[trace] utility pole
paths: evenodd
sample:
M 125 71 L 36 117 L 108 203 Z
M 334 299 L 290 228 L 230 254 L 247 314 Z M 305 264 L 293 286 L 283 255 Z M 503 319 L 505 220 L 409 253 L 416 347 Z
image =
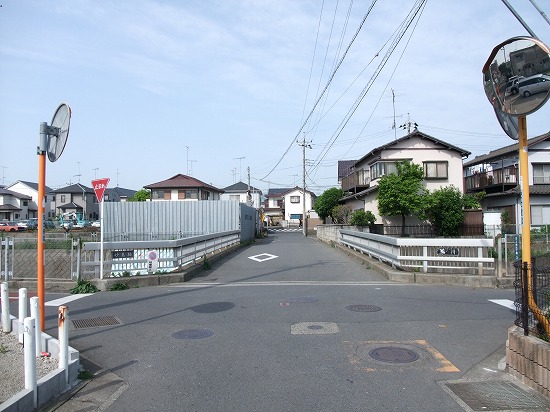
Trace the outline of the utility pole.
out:
M 310 142 L 306 142 L 305 137 L 305 132 L 302 142 L 297 141 L 298 145 L 302 147 L 303 151 L 303 160 L 302 158 L 303 166 L 303 200 L 302 198 L 303 203 L 302 226 L 304 236 L 307 236 L 307 229 L 306 206 L 306 169 L 305 171 L 306 161 L 305 152 L 307 148 L 312 149 Z

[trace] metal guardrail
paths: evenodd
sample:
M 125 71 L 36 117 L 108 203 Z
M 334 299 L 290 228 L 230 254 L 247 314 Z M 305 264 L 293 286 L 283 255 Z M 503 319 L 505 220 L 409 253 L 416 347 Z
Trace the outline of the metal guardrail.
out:
M 104 257 L 103 264 L 104 277 L 118 277 L 128 275 L 148 274 L 150 269 L 147 256 L 150 251 L 156 251 L 158 256 L 158 272 L 170 272 L 178 270 L 208 255 L 236 244 L 240 243 L 240 230 L 234 230 L 225 232 L 196 236 L 174 240 L 140 241 L 103 242 Z M 83 247 L 81 267 L 81 279 L 100 278 L 100 242 L 87 242 Z
M 490 274 L 494 275 L 496 270 L 494 257 L 490 257 L 490 251 L 494 246 L 494 239 L 454 238 L 398 238 L 351 230 L 341 229 L 339 242 L 345 245 L 379 260 L 388 263 L 393 267 L 406 268 L 423 271 L 424 273 L 445 271 L 451 273 L 459 273 L 472 272 L 479 275 Z

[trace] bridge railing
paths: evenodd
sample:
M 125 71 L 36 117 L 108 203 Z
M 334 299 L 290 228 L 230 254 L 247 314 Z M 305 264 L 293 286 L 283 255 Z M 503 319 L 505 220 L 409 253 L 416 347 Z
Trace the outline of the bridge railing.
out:
M 430 273 L 496 275 L 497 267 L 495 257 L 494 240 L 483 238 L 404 238 L 381 235 L 359 231 L 353 228 L 334 225 L 327 227 L 317 226 L 317 237 L 327 242 L 333 241 L 346 246 L 390 265 L 395 268 Z
M 158 266 L 157 273 L 165 273 L 180 270 L 200 259 L 218 251 L 240 243 L 240 229 L 223 232 L 203 235 L 174 240 L 103 242 L 103 267 L 104 277 L 110 277 L 131 276 L 141 274 L 148 274 L 150 269 L 148 255 L 150 251 L 156 251 L 158 256 Z M 83 247 L 81 267 L 81 279 L 100 278 L 100 259 L 101 247 L 100 242 L 86 242 Z

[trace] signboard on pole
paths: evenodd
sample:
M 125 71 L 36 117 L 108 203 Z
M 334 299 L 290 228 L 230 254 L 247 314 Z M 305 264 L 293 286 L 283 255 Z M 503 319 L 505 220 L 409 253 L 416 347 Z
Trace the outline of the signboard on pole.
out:
M 147 269 L 148 273 L 155 273 L 158 269 L 159 262 L 158 260 L 159 258 L 158 251 L 154 250 L 149 250 L 151 251 L 147 251 Z
M 110 180 L 109 178 L 104 178 L 100 179 L 92 180 L 92 185 L 96 196 L 98 200 L 98 202 L 102 202 L 105 190 Z

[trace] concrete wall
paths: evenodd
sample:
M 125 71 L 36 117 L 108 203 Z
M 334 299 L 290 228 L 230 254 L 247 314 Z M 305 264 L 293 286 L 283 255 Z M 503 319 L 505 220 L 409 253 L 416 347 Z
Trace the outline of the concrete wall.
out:
M 506 346 L 506 361 L 508 368 L 508 372 L 513 376 L 545 396 L 550 398 L 550 343 L 541 340 L 532 336 L 524 336 L 523 330 L 517 326 L 513 326 L 508 331 L 508 338 Z

